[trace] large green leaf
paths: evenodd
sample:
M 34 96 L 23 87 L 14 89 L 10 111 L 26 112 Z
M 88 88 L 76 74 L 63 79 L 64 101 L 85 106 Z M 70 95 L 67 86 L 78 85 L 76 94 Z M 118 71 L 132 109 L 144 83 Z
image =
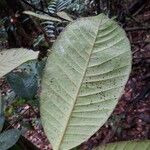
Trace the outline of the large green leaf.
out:
M 52 48 L 52 52 L 48 58 L 42 83 L 41 104 L 41 115 L 45 131 L 54 149 L 55 150 L 65 150 L 70 149 L 78 145 L 87 139 L 99 129 L 106 121 L 112 112 L 116 105 L 120 96 L 121 96 L 125 85 L 128 79 L 131 68 L 131 54 L 130 45 L 125 33 L 122 28 L 118 26 L 116 22 L 107 18 L 106 16 L 101 14 L 101 15 L 94 17 L 82 18 L 70 24 L 60 36 Z
M 21 134 L 21 132 L 19 130 L 15 129 L 11 129 L 9 130 L 4 132 L 0 134 L 0 150 L 6 150 L 13 146 L 18 140 Z
M 121 142 L 113 143 L 109 144 L 95 148 L 94 150 L 150 150 L 150 141 L 148 140 L 143 141 L 145 140 L 141 141 L 129 141 L 131 142 L 127 141 L 125 142 Z
M 36 59 L 38 56 L 38 52 L 35 52 L 27 49 L 19 48 L 17 49 L 9 49 L 1 51 L 0 52 L 0 77 L 1 77 L 8 73 L 23 63 L 29 60 Z

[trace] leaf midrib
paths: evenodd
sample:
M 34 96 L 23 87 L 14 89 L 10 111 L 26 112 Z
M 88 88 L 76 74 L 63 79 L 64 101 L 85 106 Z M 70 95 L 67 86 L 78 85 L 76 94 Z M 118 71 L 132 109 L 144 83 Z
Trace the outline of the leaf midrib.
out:
M 94 41 L 93 39 L 93 44 L 91 48 L 91 50 L 88 61 L 87 62 L 84 73 L 83 72 L 83 76 L 79 87 L 76 95 L 75 100 L 73 104 L 73 106 L 69 114 L 68 118 L 64 131 L 63 131 L 61 139 L 59 144 L 58 145 L 58 149 L 56 150 L 59 150 L 61 146 L 63 140 L 66 132 L 67 130 L 68 125 L 70 121 L 72 113 L 73 113 L 74 107 L 75 105 L 80 92 L 80 89 L 84 80 L 87 70 L 90 60 L 92 54 L 95 44 L 95 43 L 97 39 L 99 28 L 102 20 L 100 21 L 99 22 L 99 23 L 96 34 Z

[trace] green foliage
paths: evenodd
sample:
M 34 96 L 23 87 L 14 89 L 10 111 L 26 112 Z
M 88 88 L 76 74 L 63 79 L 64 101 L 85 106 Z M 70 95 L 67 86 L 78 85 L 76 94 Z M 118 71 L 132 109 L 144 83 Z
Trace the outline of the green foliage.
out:
M 1 25 L 0 30 L 0 40 L 1 42 L 6 41 L 7 37 L 7 34 L 5 29 L 3 25 L 2 27 L 0 22 L 0 27 Z
M 48 7 L 45 6 L 43 11 L 50 13 L 54 15 L 57 15 L 69 21 L 72 21 L 72 18 L 68 15 L 71 14 L 75 18 L 78 16 L 83 16 L 86 14 L 87 8 L 85 1 L 78 0 L 72 1 L 74 0 L 52 0 L 48 2 Z M 43 20 L 50 20 L 49 22 L 45 21 L 41 23 L 41 24 L 45 31 L 47 35 L 47 37 L 53 40 L 56 38 L 56 37 L 62 30 L 66 25 L 67 24 L 62 23 L 62 20 L 55 18 L 43 13 L 43 12 L 36 11 L 34 14 L 34 12 L 26 11 L 25 13 L 30 15 L 33 16 L 34 16 Z M 34 47 L 35 45 L 36 47 L 42 43 L 43 43 L 44 37 L 45 36 L 41 35 L 39 37 L 35 39 Z M 37 1 L 35 0 L 37 4 L 39 4 L 38 8 L 41 5 L 38 0 Z M 32 3 L 34 6 L 34 1 Z M 61 22 L 61 24 L 57 23 L 60 22 Z M 70 14 L 67 14 L 68 13 Z M 59 22 L 56 22 L 57 21 Z
M 0 150 L 6 150 L 13 146 L 18 140 L 21 134 L 21 132 L 19 130 L 15 129 L 11 129 L 9 130 L 8 130 L 0 134 Z
M 87 6 L 86 8 L 85 1 L 83 0 L 74 0 L 74 2 L 70 4 L 67 8 L 68 12 L 69 12 L 73 14 L 80 15 L 85 15 L 86 10 L 87 12 Z
M 16 98 L 16 95 L 14 91 L 10 90 L 11 91 L 7 91 L 5 96 L 4 94 L 2 98 L 3 102 L 3 106 L 4 106 L 3 110 L 7 109 L 5 108 L 9 106 L 14 102 L 15 102 Z
M 38 54 L 38 52 L 35 52 L 24 49 L 20 48 L 22 49 L 16 49 L 4 50 L 0 52 L 0 64 L 1 62 L 0 69 L 0 77 L 1 77 L 9 73 L 9 72 L 17 67 L 23 63 L 29 60 L 37 58 Z M 16 129 L 10 129 L 12 130 L 8 130 L 0 134 L 0 150 L 6 150 L 13 146 L 18 140 L 22 132 Z M 3 116 L 3 101 L 0 94 L 0 132 L 2 129 L 4 124 L 5 118 Z M 30 79 L 26 84 L 26 88 L 29 88 L 31 82 L 35 80 L 30 81 Z M 13 111 L 13 109 L 11 106 L 11 110 L 9 107 L 9 112 Z M 29 72 L 31 68 L 28 67 L 28 70 L 25 70 Z M 19 78 L 18 80 L 20 81 Z M 18 81 L 17 82 L 19 85 Z M 28 83 L 29 85 L 27 85 Z M 24 92 L 23 90 L 22 92 Z
M 19 97 L 19 98 L 28 99 L 26 100 L 33 99 L 37 93 L 38 87 L 38 75 L 36 67 L 36 63 L 34 60 L 33 62 L 29 62 L 24 64 L 17 68 L 18 71 L 13 72 L 9 73 L 6 77 L 7 77 L 7 80 L 11 87 Z
M 41 105 L 40 103 L 41 111 L 41 115 L 45 131 L 52 145 L 54 150 L 68 150 L 78 145 L 88 139 L 93 134 L 103 125 L 110 115 L 115 107 L 121 95 L 129 75 L 131 68 L 131 51 L 129 42 L 123 30 L 114 21 L 109 19 L 104 15 L 99 15 L 99 16 L 80 19 L 69 25 L 54 44 L 52 48 L 52 51 L 48 58 L 42 84 Z
M 77 15 L 78 16 L 84 16 L 87 12 L 88 11 L 87 8 L 86 1 L 84 0 L 53 0 L 51 1 L 50 2 L 48 8 L 49 12 L 54 13 L 60 12 L 61 11 L 65 11 L 75 16 Z
M 8 49 L 1 51 L 0 52 L 0 78 L 7 74 L 11 71 L 25 62 L 30 60 L 35 59 L 38 57 L 38 52 L 33 52 L 33 51 L 21 48 L 17 49 Z
M 2 130 L 4 125 L 5 119 L 5 117 L 1 114 L 3 114 L 1 110 L 0 115 L 0 150 L 6 150 L 13 146 L 18 140 L 21 134 L 21 133 L 22 132 L 17 129 L 12 129 L 5 131 L 1 133 Z M 0 106 L 1 108 L 1 104 L 0 102 Z M 0 100 L 1 102 L 1 97 Z
M 4 115 L 7 117 L 12 117 L 12 115 L 17 115 L 16 111 L 19 110 L 20 112 L 21 107 L 25 105 L 26 104 L 26 100 L 22 99 L 18 99 L 12 103 L 10 104 L 12 105 L 8 105 L 5 110 Z
M 17 68 L 17 70 L 6 75 L 6 78 L 12 89 L 14 90 L 18 97 L 26 100 L 30 100 L 34 99 L 37 94 L 39 87 L 40 77 L 41 79 L 42 73 L 44 71 L 42 71 L 45 65 L 45 61 L 44 60 L 40 62 L 36 61 L 32 61 L 25 63 Z
M 72 3 L 72 0 L 51 0 L 48 4 L 48 11 L 54 14 L 59 12 L 62 11 L 66 10 L 68 6 Z

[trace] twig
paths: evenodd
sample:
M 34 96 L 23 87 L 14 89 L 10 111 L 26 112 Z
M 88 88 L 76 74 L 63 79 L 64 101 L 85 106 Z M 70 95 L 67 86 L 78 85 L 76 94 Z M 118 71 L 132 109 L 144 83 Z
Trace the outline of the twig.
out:
M 134 13 L 133 16 L 136 16 L 145 8 L 146 4 L 146 3 L 140 7 L 138 11 L 137 9 L 137 12 Z
M 146 40 L 144 41 L 135 41 L 134 43 L 134 41 L 130 43 L 134 45 L 139 44 L 149 44 L 150 42 L 150 41 Z
M 139 26 L 141 27 L 137 27 L 125 28 L 126 31 L 131 31 L 144 30 L 150 30 L 150 26 L 146 27 L 148 26 L 144 27 L 146 26 Z
M 148 27 L 147 25 L 144 25 L 135 18 L 129 13 L 127 14 L 126 14 L 129 18 L 133 20 L 133 21 L 141 26 Z
M 150 90 L 150 84 L 148 84 L 148 85 L 144 87 L 141 93 L 138 93 L 140 94 L 136 96 L 131 103 L 132 105 L 133 103 L 133 105 L 138 103 L 139 101 L 143 101 L 146 95 L 149 94 Z
M 125 8 L 125 11 L 123 11 L 124 16 L 128 17 L 138 24 L 142 26 L 146 26 L 144 25 L 135 18 L 133 17 L 137 15 L 135 14 L 138 14 L 139 10 L 140 9 L 146 5 L 149 0 L 136 0 L 135 2 L 131 4 L 132 5 L 128 7 L 130 8 Z M 126 0 L 124 1 L 128 2 Z M 124 21 L 123 22 L 124 24 Z
M 135 13 L 136 15 L 139 10 L 140 9 L 145 6 L 148 1 L 149 3 L 149 0 L 137 0 L 133 2 L 132 2 L 131 6 L 129 8 L 129 12 L 130 14 L 135 16 Z

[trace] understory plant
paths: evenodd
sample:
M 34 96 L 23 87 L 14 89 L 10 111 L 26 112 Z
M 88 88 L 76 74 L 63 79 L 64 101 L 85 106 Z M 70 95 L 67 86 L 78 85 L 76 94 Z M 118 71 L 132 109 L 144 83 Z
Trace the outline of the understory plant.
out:
M 22 132 L 17 129 L 10 129 L 2 132 L 5 120 L 5 118 L 3 112 L 3 106 L 2 102 L 1 93 L 0 94 L 0 150 L 6 150 L 13 146 L 18 140 L 21 134 L 21 133 Z
M 70 20 L 63 11 L 59 16 L 71 22 L 60 35 L 49 51 L 46 63 L 42 77 L 40 100 L 40 108 L 42 124 L 45 132 L 52 145 L 54 150 L 68 150 L 76 147 L 89 138 L 105 123 L 113 111 L 118 101 L 122 94 L 130 73 L 132 61 L 131 60 L 131 50 L 130 43 L 124 31 L 114 20 L 109 18 L 103 14 L 97 16 L 81 18 L 74 21 Z M 34 52 L 30 50 L 20 48 L 20 49 L 3 50 L 0 54 L 0 78 L 25 62 L 33 59 L 37 59 L 38 55 L 38 52 Z M 145 150 L 149 148 L 149 141 L 143 142 L 125 142 L 116 144 L 106 145 L 94 150 L 106 150 L 112 148 L 115 150 L 132 150 L 136 147 L 142 150 Z M 24 12 L 27 14 L 47 20 L 62 21 L 55 18 L 41 15 L 43 14 L 38 15 L 32 12 Z M 2 134 L 0 140 L 0 149 L 4 150 L 8 148 L 3 148 L 3 139 L 4 135 Z

